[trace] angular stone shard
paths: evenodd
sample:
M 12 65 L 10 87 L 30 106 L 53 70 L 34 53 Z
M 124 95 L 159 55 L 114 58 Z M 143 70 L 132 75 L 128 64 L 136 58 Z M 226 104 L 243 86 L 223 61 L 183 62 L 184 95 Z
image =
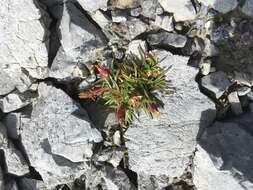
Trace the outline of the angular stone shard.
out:
M 128 129 L 125 134 L 126 141 L 126 145 L 128 149 L 129 161 L 129 165 L 130 169 L 142 175 L 167 176 L 170 180 L 172 182 L 173 177 L 180 177 L 184 172 L 190 162 L 190 156 L 192 155 L 195 148 L 197 136 L 201 127 L 205 127 L 211 123 L 215 117 L 215 104 L 200 92 L 197 81 L 195 83 L 195 78 L 198 72 L 198 69 L 188 66 L 187 63 L 190 57 L 177 56 L 165 51 L 157 51 L 157 52 L 161 67 L 171 67 L 167 74 L 167 80 L 170 80 L 170 86 L 174 88 L 172 95 L 158 94 L 158 98 L 164 103 L 163 108 L 160 108 L 161 116 L 152 119 L 144 113 L 140 114 L 138 121 L 133 121 L 133 126 Z
M 178 1 L 170 0 L 158 0 L 158 1 L 166 12 L 173 13 L 176 22 L 189 20 L 193 20 L 196 16 L 196 12 L 190 0 L 176 0 Z
M 100 133 L 94 128 L 92 126 L 85 110 L 81 110 L 72 100 L 69 96 L 62 91 L 46 84 L 42 83 L 38 87 L 39 97 L 37 102 L 34 106 L 30 118 L 21 117 L 22 130 L 21 133 L 22 143 L 32 166 L 39 172 L 43 180 L 48 188 L 53 187 L 59 184 L 71 182 L 76 178 L 85 173 L 88 167 L 85 161 L 91 157 L 92 153 L 93 144 L 102 140 Z

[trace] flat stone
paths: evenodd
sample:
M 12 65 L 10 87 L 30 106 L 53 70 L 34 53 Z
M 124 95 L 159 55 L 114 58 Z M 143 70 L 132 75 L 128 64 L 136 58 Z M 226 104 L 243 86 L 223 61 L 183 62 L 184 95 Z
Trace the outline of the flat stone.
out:
M 138 0 L 110 0 L 109 3 L 113 8 L 126 9 L 138 7 L 140 5 L 140 1 Z
M 165 51 L 156 51 L 161 67 L 171 67 L 167 74 L 167 79 L 171 81 L 169 85 L 173 88 L 173 92 L 171 95 L 163 94 L 158 94 L 158 98 L 164 103 L 163 107 L 159 108 L 161 113 L 159 117 L 151 118 L 144 113 L 140 113 L 139 119 L 133 122 L 133 126 L 128 128 L 125 134 L 126 142 L 126 147 L 128 148 L 129 164 L 129 168 L 141 175 L 167 176 L 170 180 L 171 184 L 173 177 L 178 177 L 182 175 L 190 162 L 189 157 L 192 155 L 195 148 L 197 135 L 200 127 L 204 127 L 210 124 L 215 117 L 215 105 L 205 96 L 201 93 L 195 80 L 198 70 L 199 69 L 188 66 L 187 65 L 189 57 L 177 56 Z
M 186 45 L 187 39 L 185 36 L 178 34 L 166 32 L 159 32 L 161 33 L 149 34 L 147 40 L 150 45 L 155 46 L 162 46 L 160 47 L 167 46 L 172 46 L 176 48 L 182 48 Z
M 200 82 L 201 86 L 207 90 L 212 96 L 218 99 L 219 98 L 223 95 L 223 94 L 228 88 L 232 84 L 228 79 L 227 75 L 223 72 L 222 71 L 218 71 L 218 72 L 211 73 L 208 75 L 201 78 Z
M 242 10 L 242 12 L 249 16 L 253 16 L 253 1 L 251 0 L 246 0 L 246 1 L 241 10 Z
M 29 167 L 26 161 L 20 151 L 15 148 L 12 142 L 8 140 L 6 128 L 1 122 L 0 125 L 0 149 L 4 152 L 5 162 L 5 169 L 8 174 L 19 176 L 22 176 L 29 173 Z
M 141 4 L 142 10 L 141 14 L 145 17 L 153 19 L 155 19 L 156 14 L 156 10 L 158 6 L 158 0 L 145 0 L 144 2 L 143 0 Z
M 7 65 L 18 64 L 20 71 L 23 67 L 31 76 L 35 78 L 44 78 L 45 73 L 41 71 L 47 68 L 48 63 L 47 42 L 47 38 L 48 32 L 45 24 L 43 27 L 41 18 L 42 16 L 42 11 L 37 8 L 33 0 L 22 0 L 18 1 L 10 0 L 1 0 L 0 5 L 0 53 L 0 68 L 3 63 Z M 9 83 L 10 85 L 8 92 L 12 87 L 16 85 L 15 80 L 21 81 L 18 78 L 18 73 L 12 77 L 14 81 L 10 80 L 5 82 L 7 86 Z M 47 19 L 45 13 L 43 13 L 44 19 Z
M 44 83 L 40 83 L 38 90 L 39 94 L 39 98 L 34 106 L 30 117 L 22 117 L 21 120 L 22 124 L 21 137 L 24 148 L 32 166 L 39 172 L 48 189 L 59 184 L 72 182 L 81 175 L 84 174 L 88 167 L 85 161 L 89 160 L 92 155 L 93 144 L 101 141 L 102 138 L 99 132 L 94 128 L 92 126 L 85 110 L 79 108 L 72 100 L 69 96 L 62 91 Z
M 239 115 L 243 113 L 242 107 L 240 101 L 239 96 L 238 98 L 238 94 L 235 90 L 235 92 L 231 92 L 228 96 L 228 100 L 231 106 L 232 112 L 237 115 Z
M 10 94 L 1 99 L 0 100 L 0 109 L 5 113 L 9 113 L 9 112 L 17 110 L 23 107 L 24 107 L 30 103 L 29 101 L 23 101 L 18 94 L 14 93 Z
M 106 10 L 107 8 L 107 1 L 109 0 L 95 0 L 97 1 L 91 0 L 78 0 L 79 4 L 83 7 L 84 10 L 91 12 L 93 12 L 99 9 L 101 9 Z
M 154 24 L 159 27 L 169 32 L 172 32 L 174 29 L 173 21 L 173 17 L 172 16 L 162 15 L 157 15 L 155 21 L 155 23 Z
M 211 127 L 206 130 L 204 134 L 201 138 L 195 154 L 194 161 L 194 166 L 193 181 L 198 190 L 211 190 L 215 189 L 230 190 L 249 190 L 253 188 L 252 177 L 253 177 L 252 166 L 250 163 L 252 162 L 253 150 L 252 152 L 253 139 L 251 135 L 246 128 L 252 126 L 253 122 L 251 115 L 251 122 L 246 121 L 240 117 L 235 119 L 240 121 L 238 122 L 233 120 L 226 122 L 217 122 Z
M 206 6 L 210 6 L 211 7 L 219 12 L 223 13 L 224 14 L 229 12 L 233 10 L 237 7 L 238 3 L 237 0 L 197 0 L 202 3 Z
M 181 21 L 192 20 L 196 17 L 196 13 L 194 8 L 190 0 L 180 0 L 176 1 L 170 0 L 158 0 L 158 1 L 166 12 L 173 13 L 174 15 L 175 21 L 177 22 Z

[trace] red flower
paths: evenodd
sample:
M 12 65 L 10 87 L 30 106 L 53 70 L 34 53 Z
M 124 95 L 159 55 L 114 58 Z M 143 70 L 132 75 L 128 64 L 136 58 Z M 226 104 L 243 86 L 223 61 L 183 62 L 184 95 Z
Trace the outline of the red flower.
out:
M 125 119 L 126 110 L 125 109 L 123 106 L 121 106 L 117 109 L 116 113 L 116 117 L 118 121 L 120 124 L 124 123 Z
M 100 66 L 101 65 L 96 64 L 95 66 L 101 76 L 106 78 L 107 77 L 108 77 L 110 73 L 108 69 Z
M 159 114 L 160 116 L 160 113 L 156 104 L 154 103 L 150 103 L 148 106 L 149 111 L 154 115 L 158 116 Z

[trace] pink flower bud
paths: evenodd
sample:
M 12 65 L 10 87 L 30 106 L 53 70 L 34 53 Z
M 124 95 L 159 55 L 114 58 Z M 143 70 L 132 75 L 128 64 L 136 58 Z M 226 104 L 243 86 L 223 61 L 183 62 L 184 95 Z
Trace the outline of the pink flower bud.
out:
M 98 71 L 101 76 L 101 77 L 105 77 L 105 78 L 109 76 L 110 73 L 108 69 L 106 68 L 104 68 L 97 64 L 97 65 L 94 66 L 96 67 Z
M 118 121 L 120 124 L 124 123 L 125 119 L 126 110 L 125 109 L 123 106 L 121 106 L 117 109 L 116 113 L 116 117 Z
M 160 113 L 156 104 L 154 103 L 150 103 L 148 106 L 149 111 L 154 115 L 158 116 L 159 114 L 160 116 Z

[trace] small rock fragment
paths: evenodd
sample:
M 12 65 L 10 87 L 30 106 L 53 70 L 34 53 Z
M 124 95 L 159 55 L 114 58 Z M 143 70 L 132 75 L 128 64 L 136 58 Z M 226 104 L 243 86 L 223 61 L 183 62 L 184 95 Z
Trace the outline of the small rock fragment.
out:
M 89 12 L 93 12 L 99 9 L 103 9 L 104 11 L 107 7 L 107 1 L 109 0 L 95 0 L 97 1 L 91 0 L 78 0 L 78 1 L 83 8 L 85 10 Z
M 119 130 L 118 130 L 114 133 L 113 138 L 113 144 L 118 145 L 116 146 L 121 146 L 121 142 L 122 144 L 121 139 L 121 135 Z
M 232 83 L 229 81 L 227 76 L 224 72 L 220 71 L 214 73 L 210 73 L 209 75 L 202 77 L 200 82 L 202 87 L 206 89 L 212 95 L 216 98 L 219 99 Z
M 10 138 L 17 140 L 19 139 L 20 132 L 21 120 L 20 122 L 21 118 L 21 113 L 17 113 L 14 112 L 10 113 L 4 118 L 3 122 L 4 124 L 7 128 L 7 133 Z
M 246 86 L 241 86 L 243 87 L 239 87 L 237 90 L 238 96 L 244 96 L 251 92 L 251 88 L 250 88 Z
M 173 21 L 173 17 L 172 16 L 162 15 L 161 16 L 157 15 L 155 21 L 155 23 L 154 24 L 159 27 L 169 32 L 172 32 L 174 29 Z
M 153 34 L 149 34 L 147 40 L 150 45 L 155 46 L 172 46 L 176 48 L 183 48 L 185 45 L 187 41 L 187 38 L 185 36 L 178 34 L 166 32 L 161 32 L 159 33 Z
M 211 69 L 211 62 L 210 61 L 206 61 L 200 64 L 200 70 L 201 74 L 205 76 L 209 74 Z
M 112 21 L 115 23 L 117 23 L 126 22 L 127 20 L 127 13 L 123 11 L 119 10 L 113 10 L 111 13 L 112 17 Z
M 196 16 L 196 13 L 194 8 L 190 0 L 176 0 L 178 1 L 170 0 L 158 0 L 158 1 L 166 12 L 173 13 L 174 13 L 174 17 L 176 22 L 189 20 L 193 20 Z
M 110 0 L 109 3 L 113 8 L 124 9 L 134 8 L 139 6 L 140 5 L 140 1 L 138 0 Z
M 0 108 L 4 113 L 8 113 L 12 111 L 14 111 L 23 107 L 24 107 L 30 103 L 29 101 L 25 101 L 21 100 L 20 96 L 18 94 L 14 93 L 10 94 L 8 94 L 8 95 L 1 99 L 0 100 Z
M 142 9 L 142 10 L 141 14 L 145 17 L 153 19 L 155 19 L 156 11 L 158 4 L 158 0 L 147 0 L 143 1 L 141 5 Z
M 231 106 L 232 112 L 237 115 L 239 115 L 243 113 L 242 107 L 240 101 L 239 97 L 238 96 L 237 92 L 233 92 L 228 95 L 228 100 Z

